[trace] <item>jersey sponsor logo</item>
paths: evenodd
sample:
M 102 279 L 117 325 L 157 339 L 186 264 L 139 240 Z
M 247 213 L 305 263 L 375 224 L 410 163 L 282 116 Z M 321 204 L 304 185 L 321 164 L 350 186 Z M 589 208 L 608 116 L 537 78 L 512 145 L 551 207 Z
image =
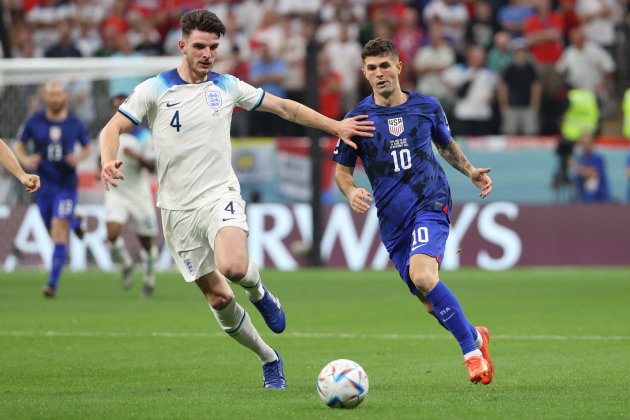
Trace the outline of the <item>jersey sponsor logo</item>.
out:
M 222 104 L 222 100 L 221 93 L 218 91 L 206 91 L 205 94 L 206 100 L 211 109 L 215 109 L 215 110 L 220 108 Z
M 388 128 L 390 133 L 395 136 L 399 136 L 404 130 L 403 118 L 401 117 L 397 117 L 399 118 L 388 119 Z
M 182 102 L 178 102 L 170 103 L 172 102 L 167 102 L 166 105 L 167 108 L 170 108 L 180 104 Z

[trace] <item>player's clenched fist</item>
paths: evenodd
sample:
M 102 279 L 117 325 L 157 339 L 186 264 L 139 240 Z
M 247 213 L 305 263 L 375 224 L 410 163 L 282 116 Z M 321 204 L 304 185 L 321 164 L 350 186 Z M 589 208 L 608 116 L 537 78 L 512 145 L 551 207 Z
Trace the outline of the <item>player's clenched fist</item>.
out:
M 114 180 L 121 179 L 119 180 L 124 180 L 124 176 L 122 174 L 118 169 L 124 163 L 120 160 L 113 160 L 103 165 L 101 175 L 101 179 L 103 183 L 106 190 L 109 191 L 109 186 L 117 187 L 118 185 Z

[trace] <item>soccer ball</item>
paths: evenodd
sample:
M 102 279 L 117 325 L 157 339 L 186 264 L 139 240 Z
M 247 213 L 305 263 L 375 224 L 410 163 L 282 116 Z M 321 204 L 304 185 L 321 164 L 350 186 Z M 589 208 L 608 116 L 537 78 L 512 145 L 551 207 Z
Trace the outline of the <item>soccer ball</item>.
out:
M 365 398 L 368 392 L 369 385 L 367 375 L 361 366 L 353 361 L 345 359 L 338 359 L 329 363 L 323 368 L 318 377 L 317 389 L 320 399 L 331 408 L 353 408 L 359 405 Z

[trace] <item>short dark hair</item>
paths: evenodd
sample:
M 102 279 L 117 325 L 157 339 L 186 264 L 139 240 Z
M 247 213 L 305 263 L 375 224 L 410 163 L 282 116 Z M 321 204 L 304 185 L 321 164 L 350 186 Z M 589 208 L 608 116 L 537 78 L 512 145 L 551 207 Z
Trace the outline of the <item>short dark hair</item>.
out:
M 398 61 L 399 57 L 398 51 L 396 45 L 390 40 L 381 38 L 377 38 L 371 40 L 364 45 L 361 56 L 363 60 L 367 57 L 371 57 L 378 56 L 387 55 L 391 56 L 394 60 Z
M 213 33 L 220 37 L 226 33 L 226 28 L 222 21 L 214 13 L 204 9 L 194 9 L 183 14 L 180 20 L 180 23 L 183 36 L 189 36 L 193 30 L 198 30 L 202 32 Z

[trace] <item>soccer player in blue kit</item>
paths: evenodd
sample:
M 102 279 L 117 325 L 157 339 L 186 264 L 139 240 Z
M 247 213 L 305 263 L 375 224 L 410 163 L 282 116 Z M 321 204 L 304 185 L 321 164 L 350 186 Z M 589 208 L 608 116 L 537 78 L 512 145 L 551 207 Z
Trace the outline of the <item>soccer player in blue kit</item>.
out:
M 450 226 L 451 196 L 448 181 L 432 150 L 432 142 L 446 161 L 469 178 L 481 190 L 480 197 L 484 198 L 491 192 L 492 182 L 488 174 L 491 168 L 477 168 L 471 164 L 452 138 L 446 117 L 438 100 L 420 93 L 403 91 L 398 79 L 402 67 L 395 44 L 388 40 L 378 38 L 367 42 L 362 51 L 363 73 L 374 91 L 345 116 L 366 115 L 376 125 L 375 137 L 356 140 L 356 149 L 340 141 L 332 158 L 337 162 L 335 176 L 338 187 L 347 198 L 352 209 L 359 213 L 367 213 L 373 198 L 366 189 L 357 187 L 353 178 L 356 159 L 360 158 L 370 181 L 379 220 L 380 236 L 396 268 L 412 293 L 420 298 L 428 312 L 433 314 L 441 325 L 451 332 L 460 345 L 469 373 L 470 380 L 475 383 L 489 384 L 493 378 L 494 368 L 488 351 L 489 331 L 484 327 L 473 327 L 467 319 L 456 297 L 439 278 L 438 270 L 443 256 Z
M 77 200 L 77 189 L 78 179 L 76 169 L 77 164 L 90 155 L 89 135 L 85 126 L 74 113 L 70 112 L 67 107 L 67 94 L 64 86 L 59 82 L 52 81 L 45 84 L 43 88 L 43 97 L 45 104 L 45 109 L 38 111 L 29 117 L 22 128 L 15 146 L 15 153 L 25 167 L 36 170 L 41 179 L 42 189 L 34 196 L 43 220 L 51 235 L 54 245 L 51 269 L 47 285 L 43 287 L 43 295 L 49 299 L 55 296 L 60 276 L 67 257 L 67 247 L 70 227 L 76 220 L 74 211 Z M 33 142 L 33 154 L 27 154 L 25 143 Z M 82 146 L 81 151 L 75 155 L 75 146 L 77 142 Z

